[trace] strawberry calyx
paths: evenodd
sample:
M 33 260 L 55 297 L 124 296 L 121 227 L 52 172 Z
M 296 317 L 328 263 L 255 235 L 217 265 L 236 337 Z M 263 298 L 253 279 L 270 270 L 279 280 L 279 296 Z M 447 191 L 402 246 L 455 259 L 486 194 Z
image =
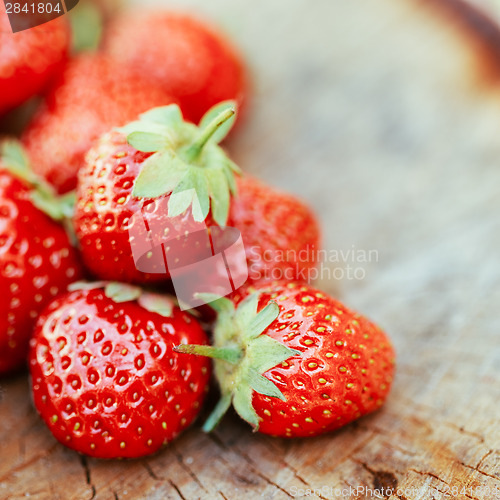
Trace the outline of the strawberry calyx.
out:
M 53 219 L 60 222 L 64 223 L 69 230 L 75 202 L 75 193 L 71 192 L 59 197 L 52 186 L 34 173 L 31 167 L 30 162 L 20 142 L 13 139 L 5 139 L 0 145 L 0 164 L 13 175 L 31 187 L 30 195 L 32 203 L 38 208 Z
M 277 386 L 262 374 L 293 356 L 300 355 L 300 351 L 292 349 L 264 334 L 265 330 L 276 320 L 279 314 L 279 307 L 275 301 L 271 301 L 257 313 L 260 293 L 256 292 L 246 297 L 236 309 L 231 299 L 213 297 L 208 294 L 200 294 L 217 313 L 217 320 L 215 324 L 213 346 L 195 345 L 179 345 L 174 349 L 178 352 L 206 356 L 214 359 L 214 372 L 221 391 L 221 399 L 203 426 L 205 432 L 212 431 L 232 404 L 238 414 L 251 425 L 256 432 L 259 427 L 259 418 L 252 404 L 253 392 L 284 400 L 284 396 Z
M 128 143 L 141 152 L 154 153 L 145 160 L 134 185 L 133 196 L 140 198 L 153 198 L 170 193 L 168 205 L 168 217 L 176 217 L 191 207 L 194 221 L 201 222 L 206 219 L 210 210 L 216 223 L 223 227 L 227 221 L 231 196 L 236 195 L 235 175 L 239 175 L 241 171 L 227 156 L 218 144 L 227 134 L 235 121 L 236 107 L 234 101 L 226 101 L 215 106 L 205 114 L 198 126 L 184 120 L 180 109 L 176 104 L 153 109 L 140 115 L 140 119 L 117 130 L 126 135 Z
M 136 301 L 142 307 L 150 312 L 156 313 L 164 317 L 171 317 L 173 309 L 177 302 L 171 297 L 146 290 L 140 287 L 124 283 L 109 281 L 103 281 L 89 282 L 79 281 L 68 286 L 68 291 L 86 290 L 103 289 L 106 296 L 117 303 L 122 303 L 132 301 Z

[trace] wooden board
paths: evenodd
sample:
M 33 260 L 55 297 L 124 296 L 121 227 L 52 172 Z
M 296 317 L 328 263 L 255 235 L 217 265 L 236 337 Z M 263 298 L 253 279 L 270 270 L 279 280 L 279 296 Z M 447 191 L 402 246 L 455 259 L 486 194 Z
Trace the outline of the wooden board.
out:
M 252 65 L 256 95 L 251 116 L 229 148 L 243 169 L 306 198 L 322 217 L 326 248 L 345 251 L 343 261 L 326 263 L 321 286 L 383 325 L 393 338 L 398 352 L 397 376 L 389 401 L 380 411 L 333 434 L 309 440 L 282 440 L 255 435 L 231 414 L 213 435 L 203 435 L 196 425 L 158 455 L 142 461 L 106 462 L 83 458 L 56 443 L 32 410 L 25 375 L 3 381 L 0 408 L 0 499 L 34 498 L 39 499 L 284 499 L 301 495 L 316 498 L 376 498 L 367 491 L 343 495 L 336 489 L 397 487 L 390 500 L 469 498 L 500 499 L 500 316 L 500 86 L 484 76 L 494 61 L 484 57 L 481 44 L 463 28 L 463 23 L 429 0 L 284 0 L 241 2 L 192 0 L 168 4 L 194 6 L 223 23 L 241 46 Z M 347 250 L 372 251 L 370 263 L 345 255 Z M 347 265 L 363 269 L 362 279 L 348 279 Z M 336 268 L 340 279 L 327 279 Z

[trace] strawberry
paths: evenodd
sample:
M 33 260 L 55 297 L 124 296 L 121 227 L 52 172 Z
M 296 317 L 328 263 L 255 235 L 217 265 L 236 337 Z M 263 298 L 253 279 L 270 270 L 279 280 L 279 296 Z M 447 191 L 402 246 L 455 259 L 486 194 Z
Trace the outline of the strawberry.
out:
M 33 161 L 35 171 L 55 186 L 60 193 L 64 193 L 76 187 L 77 173 L 83 163 L 85 154 L 91 146 L 94 140 L 112 127 L 123 125 L 151 107 L 171 103 L 175 100 L 161 88 L 148 80 L 130 72 L 121 65 L 100 54 L 80 55 L 70 62 L 64 72 L 52 87 L 44 103 L 30 123 L 23 136 L 23 141 Z
M 171 245 L 177 236 L 196 233 L 200 226 L 232 226 L 239 230 L 247 250 L 251 281 L 272 277 L 274 266 L 286 278 L 300 279 L 300 271 L 315 266 L 314 248 L 318 245 L 319 235 L 318 225 L 310 210 L 293 197 L 275 191 L 251 179 L 236 179 L 240 171 L 217 144 L 229 130 L 234 114 L 233 105 L 229 102 L 217 106 L 207 113 L 198 127 L 182 120 L 179 108 L 175 105 L 153 109 L 119 131 L 105 135 L 89 153 L 85 167 L 80 171 L 77 202 L 74 222 L 85 262 L 95 275 L 102 279 L 136 282 L 166 280 L 170 275 L 170 265 L 151 269 L 150 274 L 138 271 L 133 249 L 149 238 L 147 228 L 159 228 L 165 235 L 156 241 L 156 251 L 164 246 L 167 259 L 176 249 L 175 259 L 180 255 L 193 262 L 202 256 L 206 246 L 187 243 L 181 248 Z M 311 250 L 305 258 L 290 260 L 286 250 Z M 269 261 L 263 257 L 266 250 L 273 257 L 279 253 L 279 259 Z M 238 186 L 241 196 L 235 197 Z M 136 219 L 138 213 L 145 221 Z
M 66 62 L 70 41 L 70 33 L 68 25 L 62 17 L 28 30 L 15 33 L 11 33 L 8 17 L 5 12 L 4 4 L 0 1 L 0 115 L 22 104 L 30 98 L 44 92 L 53 78 L 61 72 Z
M 245 288 L 235 293 L 232 299 L 220 298 L 211 304 L 219 312 L 214 332 L 214 347 L 182 345 L 175 348 L 179 352 L 215 357 L 215 374 L 221 389 L 222 398 L 203 428 L 207 431 L 211 431 L 231 404 L 242 418 L 251 424 L 255 431 L 282 437 L 298 437 L 313 436 L 334 430 L 381 407 L 388 394 L 393 376 L 394 351 L 388 338 L 377 326 L 362 316 L 351 311 L 338 301 L 308 286 L 291 282 L 278 282 Z
M 193 356 L 183 356 L 174 352 L 173 347 L 180 342 L 207 343 L 207 337 L 195 319 L 172 304 L 170 299 L 142 291 L 137 288 L 116 283 L 78 284 L 71 287 L 72 291 L 54 300 L 39 318 L 31 344 L 30 365 L 34 403 L 39 413 L 55 437 L 63 444 L 83 454 L 101 458 L 137 458 L 154 453 L 164 444 L 172 440 L 194 420 L 200 408 L 209 381 L 209 362 Z
M 227 40 L 205 23 L 188 15 L 164 10 L 144 10 L 132 10 L 116 17 L 110 24 L 104 42 L 104 50 L 120 62 L 137 71 L 163 86 L 165 91 L 177 98 L 185 117 L 194 123 L 198 123 L 202 116 L 213 106 L 222 101 L 230 99 L 235 100 L 241 110 L 247 94 L 247 81 L 244 66 L 239 55 Z
M 0 295 L 3 299 L 0 305 L 0 376 L 20 367 L 25 361 L 28 349 L 28 344 L 36 319 L 40 312 L 53 297 L 66 290 L 66 286 L 81 275 L 79 259 L 76 251 L 71 245 L 67 235 L 60 221 L 64 216 L 64 207 L 56 204 L 49 188 L 33 176 L 28 167 L 26 159 L 18 145 L 12 142 L 5 142 L 2 147 L 2 158 L 0 162 Z
M 232 200 L 227 224 L 240 230 L 246 248 L 248 271 L 248 284 L 263 281 L 288 280 L 309 282 L 314 276 L 312 271 L 316 269 L 318 257 L 317 253 L 320 247 L 320 231 L 318 223 L 310 208 L 294 196 L 272 188 L 253 178 L 246 176 L 237 178 L 238 195 Z

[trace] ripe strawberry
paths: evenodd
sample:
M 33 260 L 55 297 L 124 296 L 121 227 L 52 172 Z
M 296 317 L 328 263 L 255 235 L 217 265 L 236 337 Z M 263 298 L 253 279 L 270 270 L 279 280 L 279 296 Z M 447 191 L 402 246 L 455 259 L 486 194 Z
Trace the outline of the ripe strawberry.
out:
M 8 17 L 5 12 L 4 4 L 0 1 L 0 115 L 22 104 L 30 98 L 44 92 L 53 78 L 61 72 L 66 62 L 70 41 L 69 27 L 63 18 L 58 18 L 39 26 L 21 32 L 11 33 Z
M 180 342 L 207 342 L 206 335 L 195 319 L 174 306 L 168 298 L 142 293 L 140 289 L 109 282 L 102 291 L 102 284 L 79 285 L 84 288 L 72 287 L 73 291 L 54 300 L 39 318 L 31 344 L 30 364 L 34 402 L 39 413 L 55 437 L 63 444 L 81 453 L 99 458 L 140 457 L 154 453 L 164 444 L 172 440 L 194 420 L 200 408 L 209 378 L 209 363 L 193 356 L 184 357 L 174 352 L 173 347 Z
M 0 161 L 0 296 L 2 300 L 0 306 L 0 375 L 4 374 L 20 367 L 25 361 L 28 349 L 28 343 L 38 314 L 54 296 L 66 290 L 66 286 L 81 275 L 79 259 L 76 251 L 71 245 L 63 226 L 37 207 L 41 207 L 57 219 L 61 219 L 63 215 L 58 206 L 52 203 L 50 190 L 39 181 L 30 173 L 21 150 L 13 143 L 3 143 L 3 157 Z
M 183 121 L 177 106 L 158 107 L 143 115 L 140 121 L 128 125 L 121 131 L 106 135 L 89 153 L 85 167 L 80 171 L 77 203 L 74 222 L 85 262 L 95 275 L 102 279 L 138 282 L 164 280 L 171 275 L 164 267 L 147 274 L 138 271 L 133 258 L 134 246 L 148 239 L 146 228 L 160 228 L 165 235 L 156 242 L 157 250 L 164 244 L 167 259 L 172 253 L 172 243 L 176 236 L 197 232 L 201 222 L 207 226 L 234 226 L 240 231 L 247 250 L 252 281 L 272 277 L 272 269 L 276 267 L 285 278 L 301 279 L 300 272 L 315 266 L 315 251 L 319 238 L 318 226 L 310 210 L 294 198 L 270 189 L 252 179 L 234 179 L 239 170 L 217 144 L 227 132 L 234 111 L 230 104 L 222 104 L 212 109 L 203 119 L 199 128 Z M 181 250 L 176 246 L 177 253 L 196 261 L 205 247 L 187 243 Z M 286 250 L 311 250 L 305 257 L 293 259 Z M 279 253 L 279 259 L 265 259 L 265 250 L 274 257 Z M 137 220 L 133 214 L 142 214 L 146 223 Z M 237 182 L 241 196 L 235 197 Z M 190 189 L 196 193 L 196 202 L 190 193 Z M 129 235 L 133 225 L 135 235 Z
M 313 436 L 334 430 L 381 407 L 388 394 L 393 376 L 394 351 L 388 338 L 379 328 L 365 318 L 351 311 L 339 302 L 308 286 L 295 283 L 280 282 L 237 291 L 232 301 L 223 297 L 211 304 L 219 312 L 214 334 L 214 347 L 200 346 L 178 346 L 177 352 L 194 353 L 215 358 L 215 374 L 221 388 L 222 398 L 204 428 L 208 431 L 214 427 L 232 403 L 238 414 L 260 432 L 280 437 L 298 437 Z
M 194 123 L 198 123 L 202 116 L 213 106 L 222 101 L 230 99 L 235 100 L 241 110 L 247 94 L 247 81 L 244 67 L 240 57 L 230 43 L 207 24 L 188 15 L 161 10 L 146 11 L 142 9 L 127 12 L 115 18 L 109 26 L 104 43 L 104 50 L 120 62 L 138 71 L 159 84 L 169 93 L 178 99 L 184 116 Z
M 312 271 L 316 269 L 321 238 L 319 225 L 310 208 L 294 196 L 271 188 L 253 178 L 246 176 L 237 178 L 238 195 L 232 200 L 227 225 L 240 229 L 246 250 L 249 275 L 247 283 L 274 280 L 285 280 L 309 282 L 314 277 Z
M 29 125 L 23 136 L 23 141 L 33 161 L 36 172 L 44 177 L 62 194 L 76 187 L 77 173 L 84 161 L 84 157 L 94 140 L 114 126 L 120 126 L 133 119 L 140 113 L 152 107 L 171 103 L 175 100 L 161 88 L 148 80 L 137 75 L 133 75 L 125 68 L 102 55 L 90 54 L 77 57 L 69 63 L 64 72 L 53 86 L 44 103 Z

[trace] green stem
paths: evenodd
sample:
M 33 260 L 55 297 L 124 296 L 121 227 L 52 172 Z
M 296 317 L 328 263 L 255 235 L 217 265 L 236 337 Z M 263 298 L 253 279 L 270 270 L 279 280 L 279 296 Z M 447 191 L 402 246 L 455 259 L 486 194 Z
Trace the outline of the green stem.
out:
M 232 117 L 236 114 L 235 107 L 231 107 L 224 110 L 218 115 L 206 126 L 193 144 L 191 144 L 184 154 L 185 160 L 190 163 L 198 158 L 206 144 L 219 128 Z
M 181 353 L 192 354 L 213 358 L 225 361 L 232 364 L 237 364 L 240 360 L 242 356 L 241 350 L 233 347 L 222 347 L 222 348 L 203 345 L 179 345 L 174 347 L 174 351 Z

